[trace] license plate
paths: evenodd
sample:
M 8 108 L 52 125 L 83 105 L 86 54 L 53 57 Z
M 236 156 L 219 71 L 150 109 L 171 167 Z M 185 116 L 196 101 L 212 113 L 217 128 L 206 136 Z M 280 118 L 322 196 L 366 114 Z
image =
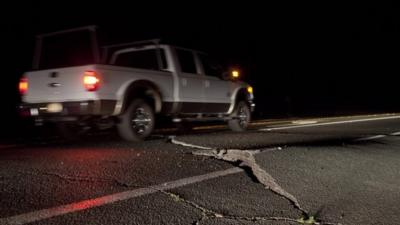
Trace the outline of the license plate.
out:
M 57 113 L 62 112 L 63 108 L 63 105 L 60 103 L 51 103 L 47 105 L 47 111 L 51 113 Z
M 31 108 L 30 110 L 30 114 L 31 116 L 35 116 L 39 115 L 39 110 L 36 108 Z

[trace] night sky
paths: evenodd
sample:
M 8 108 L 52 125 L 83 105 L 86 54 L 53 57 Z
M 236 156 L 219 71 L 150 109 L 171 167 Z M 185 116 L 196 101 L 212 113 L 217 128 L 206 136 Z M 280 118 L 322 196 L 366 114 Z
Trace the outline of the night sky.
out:
M 0 17 L 2 50 L 1 54 L 2 76 L 0 96 L 5 100 L 1 114 L 3 119 L 14 118 L 15 106 L 18 102 L 17 82 L 23 72 L 30 69 L 35 34 L 94 24 L 99 26 L 104 38 L 104 43 L 152 38 L 161 38 L 177 45 L 203 50 L 223 60 L 225 64 L 239 66 L 243 72 L 243 79 L 254 86 L 257 106 L 256 117 L 275 117 L 377 112 L 391 112 L 400 110 L 398 87 L 400 40 L 400 13 L 399 6 L 392 3 L 345 3 L 336 5 L 325 3 L 256 3 L 247 1 L 219 3 L 202 1 L 192 1 L 186 4 L 153 2 L 148 4 L 131 1 L 131 4 L 112 1 L 105 3 L 93 2 L 84 4 L 71 1 L 67 3 L 54 2 L 28 1 L 1 7 Z

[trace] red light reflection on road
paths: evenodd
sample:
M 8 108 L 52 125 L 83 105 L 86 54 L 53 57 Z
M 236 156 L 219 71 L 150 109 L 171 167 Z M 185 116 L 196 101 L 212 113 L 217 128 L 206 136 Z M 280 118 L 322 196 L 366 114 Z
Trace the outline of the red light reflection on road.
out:
M 103 198 L 95 198 L 97 199 L 93 199 L 82 201 L 77 203 L 73 203 L 73 204 L 67 206 L 65 210 L 70 211 L 77 211 L 84 210 L 90 208 L 91 208 L 102 205 L 105 203 L 105 199 Z

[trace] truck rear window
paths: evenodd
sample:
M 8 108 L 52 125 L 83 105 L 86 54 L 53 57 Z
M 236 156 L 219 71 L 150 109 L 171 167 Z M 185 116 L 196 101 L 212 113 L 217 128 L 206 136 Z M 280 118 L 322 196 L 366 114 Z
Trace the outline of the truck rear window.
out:
M 79 31 L 81 32 L 76 32 L 53 36 L 43 37 L 41 55 L 39 65 L 39 69 L 47 69 L 65 67 L 86 65 L 95 63 L 95 58 L 92 45 L 90 33 L 89 31 Z
M 159 70 L 167 68 L 166 67 L 166 62 L 164 50 L 162 49 L 156 50 L 158 49 L 148 49 L 146 50 L 138 50 L 120 53 L 118 54 L 114 63 L 115 65 L 120 66 L 136 68 L 155 70 Z M 160 58 L 161 62 L 160 63 L 161 65 L 159 66 L 158 58 L 157 54 L 158 54 L 159 51 L 161 57 Z

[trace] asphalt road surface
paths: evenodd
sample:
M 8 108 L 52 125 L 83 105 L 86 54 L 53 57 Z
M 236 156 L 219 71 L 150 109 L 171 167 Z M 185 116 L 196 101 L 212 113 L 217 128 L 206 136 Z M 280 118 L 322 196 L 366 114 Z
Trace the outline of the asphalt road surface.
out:
M 66 224 L 141 224 L 274 224 L 400 224 L 400 116 L 396 114 L 296 120 L 276 120 L 256 121 L 248 132 L 240 133 L 229 132 L 224 126 L 196 127 L 192 132 L 171 136 L 177 132 L 165 130 L 157 132 L 150 140 L 139 143 L 123 142 L 111 133 L 92 134 L 77 142 L 66 142 L 56 137 L 43 137 L 30 140 L 1 141 L 0 146 L 0 224 Z

